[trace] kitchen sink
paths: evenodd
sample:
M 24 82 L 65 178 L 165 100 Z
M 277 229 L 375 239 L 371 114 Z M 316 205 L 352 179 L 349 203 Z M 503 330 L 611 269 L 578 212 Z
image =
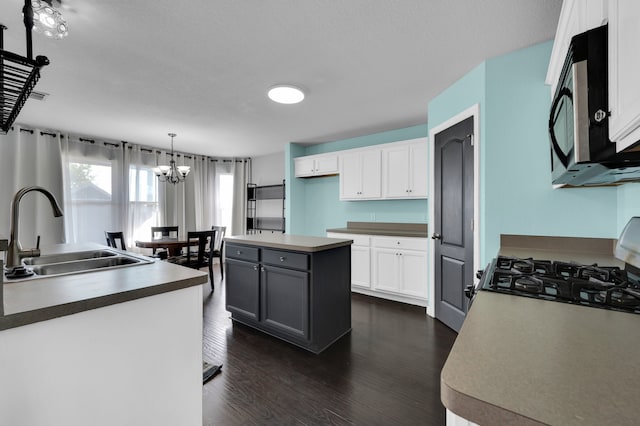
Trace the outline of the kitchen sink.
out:
M 97 272 L 109 269 L 141 265 L 153 263 L 155 261 L 145 256 L 110 249 L 102 249 L 98 250 L 94 250 L 75 252 L 47 255 L 22 259 L 25 270 L 22 275 L 17 275 L 7 280 L 8 281 L 27 279 L 32 279 L 73 274 Z
M 25 265 L 40 265 L 81 260 L 88 259 L 110 257 L 116 256 L 117 253 L 107 250 L 96 250 L 92 251 L 87 251 L 57 254 L 22 259 Z
M 57 275 L 78 272 L 89 272 L 97 269 L 128 265 L 138 264 L 142 261 L 134 258 L 117 256 L 109 258 L 103 258 L 89 259 L 59 263 L 43 264 L 37 265 L 32 268 L 33 272 L 38 275 L 43 275 L 47 276 L 52 275 Z

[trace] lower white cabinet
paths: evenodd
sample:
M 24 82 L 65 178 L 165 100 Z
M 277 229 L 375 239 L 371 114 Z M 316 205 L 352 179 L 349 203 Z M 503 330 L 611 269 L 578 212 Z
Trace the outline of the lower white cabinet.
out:
M 352 239 L 354 243 L 351 247 L 351 290 L 355 292 L 426 307 L 428 294 L 427 281 L 427 254 L 428 242 L 426 238 L 380 236 L 338 233 L 328 233 L 327 237 Z

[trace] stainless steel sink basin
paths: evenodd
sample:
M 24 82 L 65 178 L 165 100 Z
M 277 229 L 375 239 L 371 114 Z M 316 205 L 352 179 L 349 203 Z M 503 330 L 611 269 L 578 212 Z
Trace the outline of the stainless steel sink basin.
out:
M 15 277 L 7 279 L 7 281 L 41 278 L 62 275 L 97 272 L 109 269 L 128 267 L 153 263 L 153 259 L 144 256 L 117 250 L 108 249 L 93 250 L 47 255 L 23 259 L 24 266 L 34 274 L 21 277 Z
M 33 272 L 38 275 L 56 275 L 77 272 L 87 272 L 103 268 L 107 268 L 116 266 L 131 265 L 140 263 L 141 261 L 136 258 L 115 256 L 116 257 L 111 257 L 80 260 L 67 262 L 46 264 L 37 265 L 32 268 Z
M 79 260 L 98 258 L 111 257 L 116 256 L 118 253 L 106 250 L 95 250 L 91 251 L 87 251 L 58 254 L 48 255 L 23 259 L 23 263 L 26 265 L 41 265 L 54 263 L 67 262 Z

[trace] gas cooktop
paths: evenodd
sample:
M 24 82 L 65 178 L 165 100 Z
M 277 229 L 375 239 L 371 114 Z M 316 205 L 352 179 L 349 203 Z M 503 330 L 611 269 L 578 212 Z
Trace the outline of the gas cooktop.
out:
M 484 290 L 569 303 L 640 314 L 640 278 L 638 272 L 609 266 L 589 265 L 567 262 L 498 256 L 483 273 L 479 285 Z

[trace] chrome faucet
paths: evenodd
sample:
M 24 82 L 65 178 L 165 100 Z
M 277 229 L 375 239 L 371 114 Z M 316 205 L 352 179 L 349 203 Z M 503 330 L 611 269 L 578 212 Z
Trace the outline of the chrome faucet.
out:
M 7 253 L 6 264 L 6 269 L 12 269 L 21 265 L 21 259 L 24 257 L 36 257 L 40 256 L 39 243 L 39 238 L 36 249 L 23 250 L 18 238 L 19 218 L 19 204 L 23 196 L 29 192 L 36 191 L 43 193 L 48 199 L 53 210 L 54 217 L 61 217 L 63 213 L 55 197 L 47 190 L 38 186 L 33 186 L 20 189 L 15 195 L 12 202 L 11 208 L 10 239 Z

